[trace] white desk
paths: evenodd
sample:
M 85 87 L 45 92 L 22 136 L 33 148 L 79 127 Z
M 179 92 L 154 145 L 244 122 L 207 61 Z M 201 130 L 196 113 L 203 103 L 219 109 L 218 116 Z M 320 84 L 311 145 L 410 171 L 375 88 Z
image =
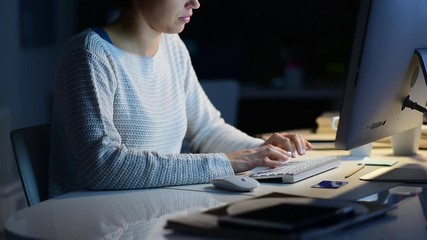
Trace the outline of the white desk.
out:
M 48 239 L 199 239 L 204 237 L 185 236 L 163 228 L 167 219 L 236 201 L 272 192 L 278 192 L 316 197 L 350 199 L 355 200 L 373 194 L 370 198 L 384 198 L 397 197 L 387 193 L 387 189 L 395 187 L 398 183 L 365 182 L 357 179 L 361 176 L 379 167 L 368 166 L 348 179 L 349 183 L 339 189 L 314 189 L 310 187 L 322 180 L 343 180 L 345 174 L 357 166 L 358 159 L 347 158 L 339 168 L 330 171 L 294 184 L 264 183 L 252 193 L 232 193 L 214 189 L 210 184 L 205 184 L 154 189 L 126 191 L 98 192 L 75 192 L 53 199 L 49 200 L 17 212 L 8 219 L 5 225 L 7 239 L 25 238 Z M 409 195 L 399 203 L 398 208 L 385 217 L 326 236 L 324 239 L 427 239 L 426 220 L 419 196 L 423 196 L 427 199 L 427 184 L 423 192 Z M 418 164 L 427 165 L 426 160 L 427 152 L 413 158 L 399 158 L 399 162 L 396 166 L 412 162 Z M 326 154 L 346 154 L 345 152 L 321 151 L 311 151 L 306 157 L 316 156 Z M 383 157 L 391 153 L 386 150 L 374 150 L 373 157 Z M 411 187 L 409 189 L 422 189 Z

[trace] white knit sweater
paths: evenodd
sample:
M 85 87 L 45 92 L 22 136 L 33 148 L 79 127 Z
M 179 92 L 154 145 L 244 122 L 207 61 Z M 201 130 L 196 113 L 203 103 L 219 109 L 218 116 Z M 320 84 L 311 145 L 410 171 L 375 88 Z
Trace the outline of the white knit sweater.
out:
M 142 57 L 124 51 L 110 44 L 93 31 L 88 29 L 73 37 L 66 45 L 60 58 L 54 91 L 49 189 L 51 197 L 71 191 L 82 189 L 95 190 L 129 189 L 146 188 L 210 182 L 210 179 L 233 174 L 230 163 L 224 153 L 260 145 L 264 141 L 252 137 L 225 123 L 219 112 L 211 103 L 201 88 L 193 69 L 189 54 L 184 44 L 177 34 L 163 34 L 159 49 L 154 57 Z M 191 149 L 199 154 L 181 154 L 180 150 L 184 137 L 189 140 Z

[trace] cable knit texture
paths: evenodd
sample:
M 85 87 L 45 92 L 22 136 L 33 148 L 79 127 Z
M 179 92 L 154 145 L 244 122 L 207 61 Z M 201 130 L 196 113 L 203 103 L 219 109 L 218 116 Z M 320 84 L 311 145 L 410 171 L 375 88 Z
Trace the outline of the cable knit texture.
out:
M 79 189 L 96 190 L 131 189 L 202 183 L 210 182 L 210 179 L 233 174 L 230 163 L 224 153 L 240 149 L 251 148 L 259 145 L 264 141 L 252 137 L 225 123 L 219 112 L 211 103 L 201 87 L 192 66 L 189 54 L 178 34 L 163 34 L 158 51 L 153 57 L 142 57 L 124 51 L 112 45 L 91 30 L 88 29 L 73 37 L 66 45 L 62 53 L 57 70 L 53 107 L 49 190 L 51 197 Z M 183 137 L 189 140 L 191 149 L 199 154 L 180 154 Z

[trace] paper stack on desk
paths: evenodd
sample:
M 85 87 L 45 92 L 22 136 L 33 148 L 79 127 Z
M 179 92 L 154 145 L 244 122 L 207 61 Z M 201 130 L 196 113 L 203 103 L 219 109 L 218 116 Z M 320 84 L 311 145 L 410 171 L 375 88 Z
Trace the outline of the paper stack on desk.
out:
M 331 111 L 329 112 L 325 112 L 318 116 L 315 121 L 317 125 L 316 132 L 316 133 L 321 134 L 329 134 L 334 136 L 334 138 L 336 134 L 336 130 L 332 127 L 332 118 L 337 117 L 339 116 L 339 112 L 335 112 Z
M 421 135 L 420 146 L 419 144 L 420 149 L 427 149 L 427 125 L 425 124 L 423 124 L 422 129 Z

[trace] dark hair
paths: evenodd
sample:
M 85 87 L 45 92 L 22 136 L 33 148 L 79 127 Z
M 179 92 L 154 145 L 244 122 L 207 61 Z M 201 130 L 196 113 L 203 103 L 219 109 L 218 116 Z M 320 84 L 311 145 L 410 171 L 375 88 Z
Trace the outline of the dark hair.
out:
M 117 7 L 121 9 L 126 9 L 130 8 L 131 4 L 132 4 L 132 0 L 116 0 L 114 1 L 116 6 Z

